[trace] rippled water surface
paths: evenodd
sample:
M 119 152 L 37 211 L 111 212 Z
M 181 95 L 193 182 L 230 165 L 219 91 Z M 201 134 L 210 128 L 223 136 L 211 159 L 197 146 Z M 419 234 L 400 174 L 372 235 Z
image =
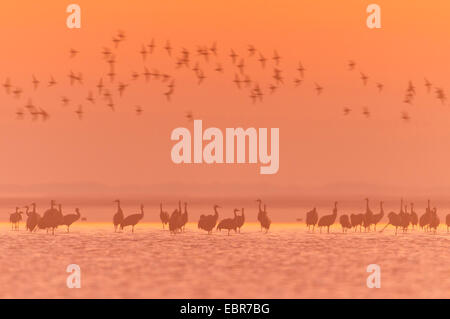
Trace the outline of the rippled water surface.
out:
M 69 234 L 59 229 L 54 237 L 42 231 L 30 234 L 24 231 L 22 223 L 20 231 L 11 231 L 8 224 L 0 224 L 0 298 L 11 298 L 83 297 L 92 298 L 314 298 L 327 297 L 334 298 L 349 297 L 353 298 L 402 297 L 409 298 L 450 297 L 450 236 L 442 225 L 438 235 L 417 231 L 396 235 L 388 228 L 384 233 L 343 233 L 337 225 L 330 234 L 310 233 L 301 224 L 274 224 L 268 234 L 262 234 L 256 224 L 245 224 L 241 234 L 227 234 L 218 232 L 208 235 L 198 230 L 195 224 L 189 224 L 184 234 L 171 235 L 158 224 L 147 223 L 138 225 L 134 234 L 127 230 L 122 233 L 114 233 L 110 224 L 100 224 L 77 222 Z M 66 267 L 70 264 L 78 264 L 81 268 L 81 289 L 69 289 L 66 285 Z M 370 264 L 379 264 L 381 268 L 381 289 L 369 289 L 366 285 L 367 274 L 366 267 Z

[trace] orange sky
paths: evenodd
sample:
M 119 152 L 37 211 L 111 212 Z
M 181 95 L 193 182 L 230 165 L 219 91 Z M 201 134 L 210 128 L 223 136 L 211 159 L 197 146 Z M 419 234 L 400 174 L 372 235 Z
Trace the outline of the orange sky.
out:
M 295 194 L 325 186 L 326 192 L 333 193 L 333 185 L 348 185 L 349 191 L 362 190 L 369 192 L 394 186 L 402 194 L 438 193 L 450 188 L 449 105 L 442 106 L 433 93 L 428 95 L 423 84 L 425 76 L 434 84 L 445 89 L 449 84 L 449 58 L 450 3 L 445 1 L 434 2 L 432 7 L 428 1 L 376 1 L 382 8 L 382 30 L 370 30 L 365 26 L 366 6 L 373 1 L 350 0 L 344 1 L 319 0 L 303 1 L 76 1 L 82 8 L 82 30 L 67 30 L 65 7 L 72 2 L 19 0 L 0 3 L 1 38 L 0 63 L 0 79 L 2 83 L 8 76 L 14 85 L 24 89 L 24 95 L 18 100 L 0 90 L 0 148 L 3 154 L 0 158 L 1 184 L 27 185 L 40 184 L 67 184 L 92 182 L 126 188 L 135 185 L 154 187 L 161 184 L 194 194 L 197 185 L 208 185 L 209 193 L 223 195 L 237 187 L 245 192 L 272 189 Z M 178 126 L 193 127 L 185 118 L 186 111 L 192 111 L 196 119 L 202 119 L 204 127 L 280 127 L 280 169 L 277 175 L 259 175 L 259 165 L 174 165 L 170 158 L 170 132 Z M 144 64 L 138 52 L 143 44 L 148 44 L 153 37 L 158 47 L 144 65 L 173 75 L 177 83 L 172 102 L 168 103 L 163 94 L 166 86 L 159 81 L 131 83 L 132 71 L 142 72 Z M 252 104 L 247 91 L 236 89 L 232 81 L 237 70 L 228 57 L 231 48 L 245 58 L 248 74 L 260 84 L 265 94 L 263 103 Z M 117 112 L 111 112 L 100 99 L 92 106 L 85 98 L 101 76 L 115 92 L 119 81 L 131 84 L 123 98 L 115 97 Z M 269 59 L 275 50 L 280 54 L 285 83 L 273 96 L 268 93 L 273 66 L 272 60 L 263 71 L 255 58 L 248 58 L 247 45 L 252 44 Z M 193 62 L 198 60 L 207 78 L 199 87 L 191 69 L 175 70 L 175 58 L 169 58 L 162 47 L 170 39 L 176 57 L 184 46 L 191 51 Z M 106 78 L 107 66 L 100 53 L 104 46 L 113 47 L 111 39 L 120 28 L 128 37 L 116 52 L 118 76 L 112 87 Z M 46 123 L 15 120 L 15 111 L 24 106 L 29 98 L 52 115 Z M 216 58 L 207 63 L 194 53 L 198 45 L 211 45 L 216 40 L 218 48 L 217 61 L 224 65 L 224 75 L 214 72 Z M 46 82 L 52 74 L 59 83 L 54 89 L 43 86 L 33 92 L 31 74 Z M 413 105 L 401 103 L 409 80 L 415 84 L 418 93 Z M 299 59 L 307 69 L 304 83 L 296 89 L 293 84 Z M 71 70 L 84 73 L 85 85 L 71 87 L 67 76 Z M 81 122 L 74 113 L 78 104 L 83 104 L 86 115 Z M 62 107 L 59 99 L 64 94 L 73 100 L 70 106 Z M 365 88 L 359 78 L 359 70 L 371 76 Z M 318 98 L 314 91 L 314 81 L 326 88 Z M 349 72 L 346 66 L 349 59 L 357 61 L 356 71 Z M 411 123 L 402 123 L 401 111 L 407 111 L 412 118 Z M 68 52 L 72 47 L 81 51 L 78 57 L 70 60 Z M 134 105 L 141 105 L 145 111 L 140 118 L 134 114 Z M 382 94 L 377 93 L 375 82 L 383 82 L 386 88 Z M 348 117 L 341 115 L 344 105 L 353 109 Z M 362 108 L 367 106 L 373 115 L 365 120 Z

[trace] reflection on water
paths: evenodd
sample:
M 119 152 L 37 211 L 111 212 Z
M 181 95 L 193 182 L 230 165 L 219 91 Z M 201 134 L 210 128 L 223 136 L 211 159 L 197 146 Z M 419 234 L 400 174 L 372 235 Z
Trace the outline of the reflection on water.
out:
M 245 224 L 241 234 L 228 235 L 218 232 L 208 235 L 198 230 L 195 224 L 188 224 L 185 233 L 174 235 L 162 230 L 160 224 L 138 224 L 134 232 L 114 233 L 112 224 L 91 224 L 79 222 L 72 226 L 71 233 L 65 233 L 63 229 L 58 229 L 56 236 L 48 235 L 43 231 L 31 234 L 24 231 L 23 223 L 20 231 L 11 231 L 8 224 L 0 224 L 0 253 L 2 257 L 0 277 L 0 298 L 62 297 L 113 298 L 315 298 L 323 297 L 340 298 L 416 297 L 450 297 L 449 255 L 450 237 L 443 225 L 436 235 L 416 231 L 395 236 L 389 227 L 384 233 L 341 233 L 340 227 L 335 226 L 330 234 L 308 233 L 305 226 L 298 224 L 273 224 L 268 234 L 262 234 L 256 224 Z M 66 267 L 70 264 L 78 264 L 81 268 L 81 289 L 68 289 L 66 285 Z M 366 267 L 370 264 L 378 264 L 381 268 L 381 289 L 369 289 L 366 285 L 367 274 Z

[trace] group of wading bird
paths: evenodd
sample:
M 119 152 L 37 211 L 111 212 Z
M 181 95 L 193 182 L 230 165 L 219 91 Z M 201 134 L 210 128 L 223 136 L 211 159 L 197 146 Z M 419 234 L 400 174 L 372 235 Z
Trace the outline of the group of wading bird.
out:
M 389 221 L 380 232 L 390 225 L 394 226 L 396 235 L 399 229 L 403 232 L 407 232 L 410 226 L 413 230 L 417 226 L 424 230 L 436 233 L 440 223 L 436 208 L 431 208 L 429 199 L 424 214 L 419 217 L 414 210 L 414 206 L 412 202 L 408 213 L 408 205 L 404 204 L 402 198 L 399 213 L 391 212 L 387 215 Z M 45 211 L 42 217 L 36 212 L 36 203 L 31 203 L 32 208 L 31 212 L 28 206 L 24 206 L 27 217 L 26 224 L 26 229 L 32 232 L 42 229 L 53 234 L 59 226 L 66 226 L 68 233 L 71 225 L 81 217 L 79 209 L 75 208 L 75 214 L 63 215 L 61 204 L 56 205 L 55 201 L 51 200 L 50 208 Z M 208 215 L 201 214 L 197 227 L 211 234 L 215 227 L 217 231 L 227 230 L 229 235 L 231 230 L 239 233 L 245 222 L 244 209 L 234 209 L 232 218 L 226 218 L 218 222 L 219 218 L 218 210 L 221 206 L 213 205 L 214 214 Z M 383 202 L 380 202 L 380 213 L 373 213 L 369 206 L 369 199 L 366 198 L 366 212 L 358 214 L 340 215 L 339 222 L 342 228 L 342 232 L 346 232 L 350 229 L 367 231 L 376 230 L 377 225 L 384 216 Z M 178 206 L 171 214 L 163 210 L 162 202 L 160 206 L 160 219 L 164 230 L 167 225 L 168 230 L 173 234 L 184 232 L 188 219 L 187 202 L 184 203 L 184 211 L 180 200 Z M 131 230 L 134 234 L 134 227 L 144 218 L 144 206 L 141 204 L 139 213 L 129 215 L 125 217 L 121 207 L 121 200 L 115 200 L 117 211 L 113 216 L 113 222 L 115 233 L 118 229 L 123 230 L 126 226 L 131 226 Z M 319 217 L 316 208 L 306 213 L 306 225 L 309 231 L 314 231 L 316 225 L 322 233 L 322 228 L 326 226 L 328 234 L 331 226 L 335 224 L 338 212 L 337 203 L 335 202 L 332 214 Z M 265 205 L 259 198 L 257 219 L 261 227 L 267 233 L 271 224 Z M 16 211 L 10 215 L 11 229 L 18 231 L 23 212 L 16 206 Z M 446 217 L 447 233 L 450 228 L 450 213 Z
M 63 215 L 61 203 L 56 206 L 56 202 L 52 200 L 50 204 L 50 208 L 45 211 L 42 217 L 36 212 L 36 203 L 31 204 L 32 210 L 30 211 L 29 206 L 24 206 L 27 217 L 26 224 L 26 229 L 32 232 L 43 229 L 54 234 L 58 226 L 66 226 L 68 233 L 71 225 L 76 221 L 79 220 L 81 216 L 78 208 L 75 209 L 75 214 Z M 198 224 L 198 228 L 206 231 L 210 234 L 215 228 L 220 231 L 227 230 L 229 235 L 231 230 L 239 232 L 245 221 L 244 209 L 234 209 L 234 217 L 224 219 L 217 223 L 219 218 L 218 209 L 221 206 L 215 205 L 213 215 L 201 215 Z M 174 234 L 185 231 L 185 226 L 188 221 L 187 203 L 184 203 L 184 211 L 182 210 L 181 201 L 179 201 L 178 206 L 170 215 L 163 210 L 162 203 L 160 205 L 160 217 L 163 227 L 168 226 L 169 231 Z M 140 209 L 140 213 L 129 215 L 125 217 L 122 209 L 120 200 L 115 200 L 117 207 L 117 211 L 113 216 L 113 224 L 116 233 L 118 229 L 122 230 L 127 226 L 131 226 L 131 230 L 134 234 L 134 228 L 144 216 L 144 207 L 141 203 Z M 267 213 L 265 204 L 262 210 L 262 201 L 258 199 L 259 206 L 258 219 L 261 225 L 261 230 L 269 231 L 271 221 Z M 19 230 L 19 224 L 22 220 L 22 213 L 17 206 L 15 212 L 10 214 L 11 230 Z M 86 220 L 84 217 L 80 220 Z M 239 215 L 236 213 L 241 212 Z
M 72 101 L 67 95 L 61 96 L 62 106 L 74 105 L 76 107 L 73 111 L 80 120 L 85 113 L 86 108 L 82 104 L 94 105 L 97 101 L 102 100 L 109 109 L 114 111 L 118 103 L 116 97 L 121 99 L 139 79 L 143 79 L 145 84 L 153 80 L 159 81 L 165 88 L 162 93 L 169 102 L 175 90 L 175 76 L 167 71 L 162 71 L 156 67 L 154 54 L 159 46 L 163 55 L 172 60 L 175 71 L 187 70 L 191 73 L 198 85 L 202 84 L 206 78 L 213 74 L 222 75 L 227 70 L 231 75 L 230 81 L 240 90 L 244 90 L 253 103 L 262 102 L 264 95 L 273 94 L 286 82 L 286 76 L 280 66 L 282 58 L 275 49 L 269 57 L 252 45 L 248 45 L 242 53 L 238 54 L 234 49 L 230 49 L 227 59 L 231 65 L 224 67 L 224 61 L 220 59 L 219 51 L 216 42 L 206 45 L 198 45 L 195 50 L 180 48 L 178 55 L 168 40 L 160 46 L 156 45 L 154 38 L 148 43 L 143 43 L 136 53 L 141 61 L 141 72 L 132 69 L 126 74 L 117 74 L 117 57 L 126 38 L 124 31 L 119 31 L 112 39 L 112 50 L 107 44 L 100 53 L 107 68 L 98 76 L 96 85 L 86 89 L 86 95 L 76 102 Z M 34 105 L 30 96 L 27 103 L 16 111 L 17 118 L 21 119 L 28 114 L 32 120 L 40 119 L 47 120 L 50 115 L 45 107 Z M 359 79 L 364 87 L 372 86 L 380 95 L 384 89 L 385 85 L 379 81 L 370 82 L 370 76 L 361 70 L 357 71 L 357 63 L 353 60 L 349 60 L 346 66 L 348 71 L 358 74 Z M 45 85 L 49 91 L 53 89 L 60 84 L 51 74 L 48 80 L 41 80 L 32 74 L 29 81 L 34 91 Z M 2 85 L 6 93 L 19 100 L 26 92 L 8 77 L 4 81 Z M 423 85 L 429 94 L 434 89 L 435 97 L 444 105 L 448 101 L 443 88 L 434 85 L 425 78 Z M 296 88 L 304 85 L 307 70 L 300 61 L 294 71 L 295 75 L 291 81 Z M 416 96 L 416 86 L 409 80 L 402 102 L 412 106 Z M 256 79 L 250 68 L 253 63 L 261 70 L 271 70 L 268 75 L 270 79 L 267 84 L 260 84 L 264 79 Z M 82 72 L 70 70 L 67 76 L 70 86 L 85 84 Z M 323 95 L 325 89 L 323 85 L 311 80 L 312 88 L 317 96 Z M 83 54 L 77 49 L 71 48 L 68 53 L 71 60 L 76 59 Z M 363 107 L 360 114 L 369 119 L 371 113 L 368 107 Z M 144 110 L 141 105 L 134 105 L 135 115 L 141 115 Z M 409 121 L 410 115 L 405 111 L 400 114 L 403 121 Z M 343 115 L 349 115 L 352 109 L 346 105 L 343 109 Z M 186 114 L 187 119 L 192 120 L 193 114 L 189 110 Z M 154 67 L 150 67 L 147 63 L 151 57 Z M 115 80 L 121 77 L 116 85 Z M 74 94 L 79 95 L 78 91 Z
M 409 227 L 413 229 L 418 226 L 423 230 L 436 232 L 440 224 L 440 220 L 438 216 L 436 207 L 430 208 L 430 199 L 423 215 L 419 218 L 417 214 L 414 210 L 414 204 L 410 203 L 410 210 L 408 213 L 408 206 L 403 204 L 403 198 L 401 200 L 399 213 L 391 212 L 387 216 L 389 221 L 380 232 L 384 231 L 387 226 L 391 225 L 395 227 L 395 235 L 399 229 L 403 232 L 407 232 Z M 380 209 L 379 213 L 373 213 L 369 206 L 369 199 L 366 198 L 366 209 L 365 213 L 346 215 L 340 215 L 339 222 L 342 228 L 342 232 L 346 232 L 353 228 L 356 233 L 358 226 L 361 233 L 363 227 L 366 232 L 371 230 L 372 226 L 375 232 L 377 225 L 384 216 L 383 201 L 380 202 Z M 323 227 L 326 227 L 328 233 L 330 228 L 335 222 L 337 218 L 337 202 L 334 202 L 333 214 L 323 216 L 319 219 L 318 214 L 315 208 L 306 213 L 306 224 L 309 230 L 313 230 L 317 226 L 321 232 Z M 446 214 L 447 233 L 449 231 L 450 225 L 450 214 Z

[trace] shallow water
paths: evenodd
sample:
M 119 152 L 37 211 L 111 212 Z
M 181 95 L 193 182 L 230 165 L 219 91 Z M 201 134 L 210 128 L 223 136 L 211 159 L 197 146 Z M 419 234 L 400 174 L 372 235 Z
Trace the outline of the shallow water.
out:
M 389 228 L 383 233 L 342 233 L 339 227 L 335 225 L 330 234 L 309 233 L 304 225 L 296 224 L 273 224 L 268 234 L 262 234 L 256 224 L 245 224 L 241 233 L 227 236 L 225 232 L 208 235 L 198 230 L 195 224 L 189 224 L 184 234 L 171 235 L 158 224 L 138 224 L 133 235 L 128 229 L 121 233 L 114 233 L 110 224 L 78 223 L 73 225 L 70 234 L 59 228 L 54 237 L 42 231 L 32 234 L 25 232 L 22 223 L 20 231 L 11 231 L 8 224 L 0 224 L 0 253 L 1 259 L 0 282 L 0 298 L 236 298 L 398 298 L 417 298 L 450 297 L 450 237 L 443 225 L 437 234 L 424 233 L 420 231 L 397 235 Z M 66 285 L 66 267 L 70 264 L 78 264 L 81 268 L 81 289 L 69 289 Z M 381 268 L 381 289 L 369 289 L 366 285 L 367 276 L 366 267 L 370 264 L 378 264 Z

